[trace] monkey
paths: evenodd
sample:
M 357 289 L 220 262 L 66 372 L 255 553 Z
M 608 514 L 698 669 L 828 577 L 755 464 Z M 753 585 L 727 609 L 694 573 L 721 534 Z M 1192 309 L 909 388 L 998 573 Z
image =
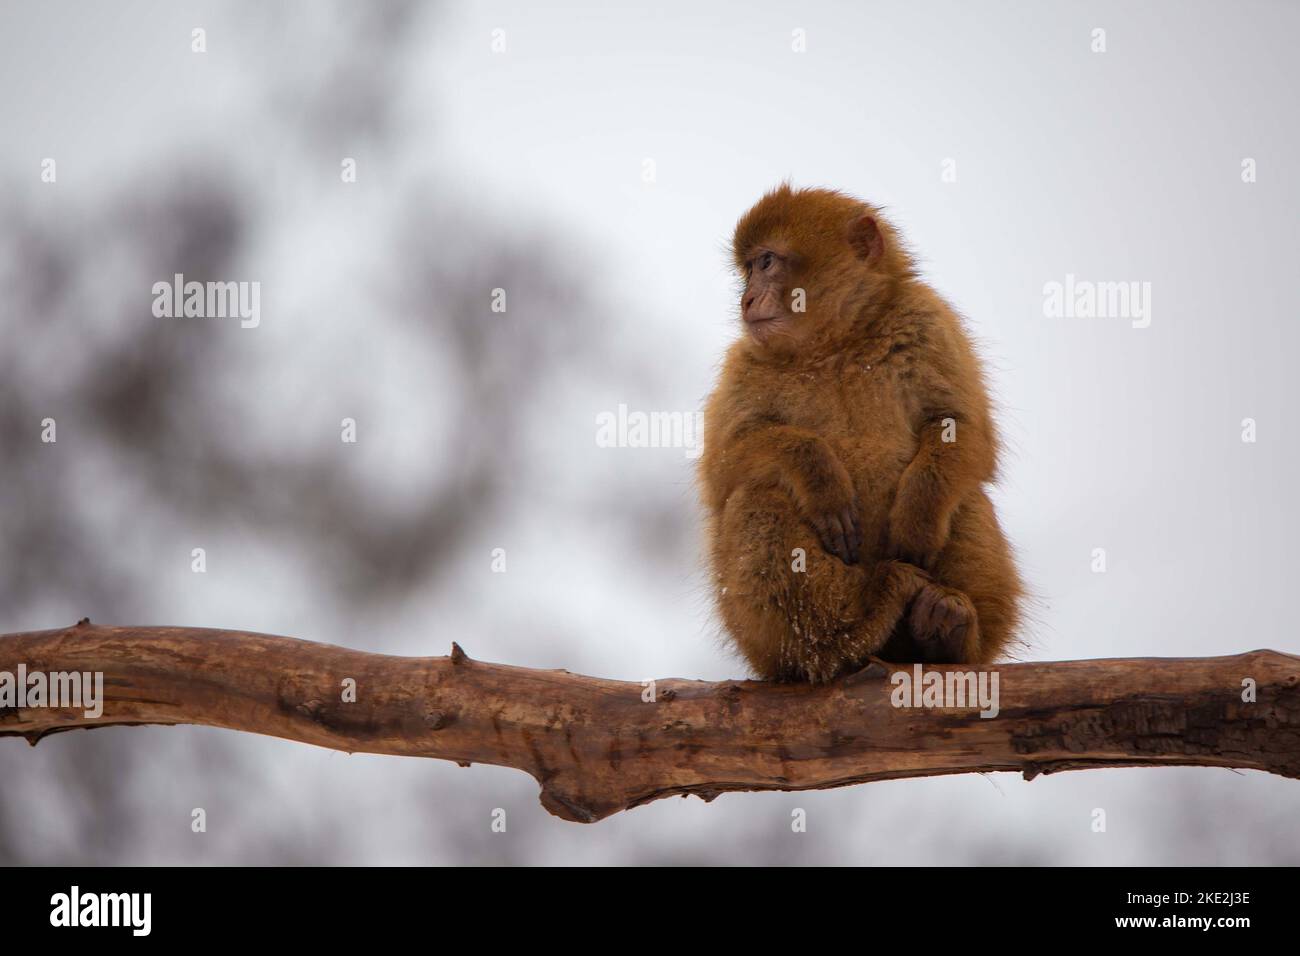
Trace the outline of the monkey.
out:
M 787 182 L 763 196 L 736 224 L 731 246 L 740 284 L 740 334 L 728 351 L 706 406 L 698 475 L 715 598 L 725 634 L 761 679 L 823 683 L 866 666 L 872 656 L 888 661 L 988 665 L 1016 641 L 1024 588 L 986 488 L 996 477 L 999 447 L 984 371 L 958 314 L 923 281 L 895 229 L 875 207 L 835 190 L 793 187 Z

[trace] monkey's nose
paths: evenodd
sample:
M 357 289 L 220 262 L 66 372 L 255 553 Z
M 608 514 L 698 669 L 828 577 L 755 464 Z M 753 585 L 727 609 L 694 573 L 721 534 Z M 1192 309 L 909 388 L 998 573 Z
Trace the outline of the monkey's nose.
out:
M 757 297 L 757 292 L 749 292 L 742 299 L 742 311 L 748 311 Z

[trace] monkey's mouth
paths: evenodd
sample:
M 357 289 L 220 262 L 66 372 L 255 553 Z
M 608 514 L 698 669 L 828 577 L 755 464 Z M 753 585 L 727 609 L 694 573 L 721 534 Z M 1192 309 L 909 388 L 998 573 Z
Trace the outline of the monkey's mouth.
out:
M 746 316 L 744 320 L 745 328 L 750 338 L 760 343 L 764 343 L 774 337 L 781 335 L 781 331 L 786 325 L 787 316 L 780 314 L 773 315 Z
M 782 330 L 786 324 L 783 316 L 778 315 L 745 320 L 745 331 L 749 339 L 761 346 L 765 346 L 770 342 L 782 336 Z

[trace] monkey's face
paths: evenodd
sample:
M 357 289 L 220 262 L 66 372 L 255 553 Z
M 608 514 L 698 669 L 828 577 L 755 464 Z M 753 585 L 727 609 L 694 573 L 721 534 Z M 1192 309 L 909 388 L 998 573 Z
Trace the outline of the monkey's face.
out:
M 797 338 L 798 333 L 795 310 L 801 303 L 792 301 L 791 292 L 792 260 L 788 250 L 782 250 L 774 244 L 759 246 L 744 261 L 744 288 L 741 304 L 741 316 L 747 333 L 753 341 L 762 344 Z
M 786 354 L 802 352 L 816 342 L 832 337 L 845 321 L 845 301 L 859 294 L 871 273 L 845 237 L 845 227 L 838 224 L 830 240 L 798 246 L 792 241 L 778 235 L 762 241 L 741 258 L 741 271 L 744 284 L 740 306 L 743 328 L 752 347 L 767 352 Z

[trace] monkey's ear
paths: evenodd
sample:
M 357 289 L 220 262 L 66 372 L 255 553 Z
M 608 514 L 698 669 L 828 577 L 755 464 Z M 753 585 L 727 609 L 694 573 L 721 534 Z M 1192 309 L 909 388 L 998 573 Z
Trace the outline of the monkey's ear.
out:
M 867 213 L 857 217 L 850 223 L 848 231 L 848 241 L 861 260 L 874 263 L 880 258 L 884 251 L 884 237 L 874 217 Z

